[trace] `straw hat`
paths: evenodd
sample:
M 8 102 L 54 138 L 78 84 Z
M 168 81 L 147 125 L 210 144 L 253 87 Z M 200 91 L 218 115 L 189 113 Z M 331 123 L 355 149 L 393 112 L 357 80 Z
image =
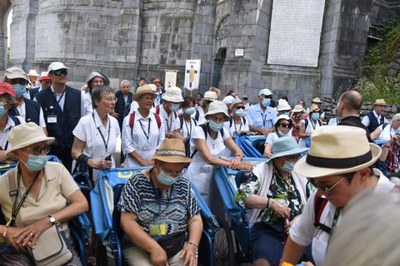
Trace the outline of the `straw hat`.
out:
M 50 144 L 54 142 L 55 138 L 53 137 L 47 137 L 44 132 L 43 129 L 36 124 L 32 122 L 27 123 L 18 125 L 12 128 L 8 136 L 8 140 L 11 146 L 7 151 L 7 155 L 11 152 L 28 146 L 37 143 L 41 142 L 46 141 Z
M 208 111 L 205 115 L 206 119 L 207 117 L 207 116 L 219 113 L 223 113 L 226 117 L 226 119 L 229 118 L 227 106 L 221 101 L 212 101 L 209 106 Z
M 203 98 L 203 101 L 212 101 L 210 102 L 217 100 L 218 96 L 217 96 L 216 92 L 212 91 L 206 91 Z
M 384 99 L 376 99 L 373 105 L 376 106 L 387 106 L 387 105 Z
M 377 161 L 381 153 L 381 149 L 378 145 L 368 142 L 364 129 L 347 126 L 336 126 L 334 127 L 320 127 L 315 130 L 311 136 L 311 146 L 307 155 L 298 161 L 294 168 L 295 172 L 301 175 L 311 178 L 349 173 L 363 169 L 372 165 Z
M 175 103 L 179 103 L 184 101 L 183 97 L 182 96 L 182 92 L 180 88 L 176 87 L 168 87 L 170 88 L 166 88 L 166 92 L 162 95 L 162 98 L 166 101 Z
M 32 76 L 39 77 L 39 75 L 35 69 L 30 69 L 32 70 L 29 70 L 28 76 Z
M 26 74 L 21 68 L 15 67 L 11 67 L 7 69 L 6 68 L 4 76 L 8 79 L 10 79 L 10 80 L 19 78 L 27 80 Z
M 292 155 L 299 154 L 308 150 L 308 148 L 300 148 L 295 138 L 291 136 L 286 136 L 288 137 L 281 137 L 274 141 L 274 142 L 272 146 L 272 152 L 273 156 L 269 158 L 271 160 L 275 158 Z
M 179 139 L 164 139 L 160 146 L 156 152 L 156 154 L 151 158 L 156 159 L 164 162 L 171 163 L 190 163 L 192 160 L 185 155 L 185 146 L 183 141 Z
M 313 98 L 311 103 L 323 104 L 322 103 L 322 102 L 319 97 L 315 97 Z
M 142 95 L 149 94 L 154 96 L 155 97 L 157 96 L 155 92 L 154 93 L 149 85 L 143 85 L 137 88 L 136 93 L 133 94 L 133 100 L 137 101 Z
M 261 90 L 260 90 L 258 95 L 261 96 L 259 95 L 271 96 L 272 94 L 272 93 L 269 89 L 265 88 Z
M 297 113 L 299 112 L 304 113 L 305 111 L 305 110 L 302 105 L 294 105 L 296 106 L 292 109 L 292 113 Z
M 278 100 L 277 111 L 290 111 L 291 109 L 291 107 L 285 99 L 280 99 Z
M 4 82 L 0 82 L 0 95 L 3 94 L 8 94 L 14 97 L 16 97 L 16 93 L 13 87 L 13 86 L 8 83 Z

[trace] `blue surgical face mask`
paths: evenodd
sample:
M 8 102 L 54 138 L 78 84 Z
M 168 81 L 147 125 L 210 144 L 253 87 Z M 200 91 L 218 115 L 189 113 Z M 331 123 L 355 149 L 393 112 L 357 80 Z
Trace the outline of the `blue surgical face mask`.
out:
M 289 136 L 289 132 L 287 133 L 281 132 L 283 131 L 278 130 L 278 135 L 281 137 Z
M 180 175 L 179 175 L 176 177 L 175 178 L 170 176 L 169 174 L 165 172 L 161 169 L 160 172 L 157 177 L 158 181 L 163 185 L 170 186 L 174 184 L 180 177 Z
M 292 172 L 294 168 L 295 162 L 291 161 L 285 161 L 283 166 L 282 167 L 283 170 L 287 172 Z
M 28 154 L 28 159 L 26 163 L 24 163 L 27 168 L 32 171 L 38 171 L 42 170 L 45 166 L 47 162 L 47 156 L 45 155 L 36 155 L 30 154 L 29 156 Z
M 283 112 L 283 115 L 285 115 L 289 116 L 290 115 L 290 111 L 285 111 L 287 112 Z
M 264 97 L 263 102 L 264 107 L 266 107 L 270 106 L 271 100 L 270 98 L 265 98 Z
M 3 103 L 0 103 L 0 117 L 2 117 L 7 113 L 7 109 L 6 111 L 5 107 Z
M 26 87 L 24 85 L 18 84 L 14 84 L 13 87 L 16 93 L 16 97 L 17 99 L 21 97 L 26 91 Z
M 180 104 L 178 104 L 172 103 L 170 108 L 171 110 L 171 111 L 175 112 L 179 110 L 180 106 Z
M 196 109 L 193 107 L 192 107 L 185 109 L 184 113 L 185 112 L 188 116 L 189 114 L 189 116 L 195 113 Z
M 235 112 L 236 115 L 242 117 L 246 115 L 246 111 L 243 109 L 237 109 Z
M 215 132 L 217 132 L 223 128 L 224 127 L 224 123 L 217 123 L 212 120 L 209 120 L 209 125 L 212 131 L 213 130 Z
M 320 118 L 320 114 L 318 113 L 312 113 L 312 119 L 317 120 Z

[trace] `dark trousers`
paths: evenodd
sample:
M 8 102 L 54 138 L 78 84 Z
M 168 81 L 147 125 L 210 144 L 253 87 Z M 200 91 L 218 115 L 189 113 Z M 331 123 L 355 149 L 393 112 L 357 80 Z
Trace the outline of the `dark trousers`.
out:
M 58 157 L 62 162 L 62 163 L 69 172 L 71 173 L 72 169 L 72 162 L 73 160 L 71 154 L 71 148 L 69 148 L 65 146 L 59 147 L 61 146 L 52 146 L 50 150 L 49 155 L 54 155 Z

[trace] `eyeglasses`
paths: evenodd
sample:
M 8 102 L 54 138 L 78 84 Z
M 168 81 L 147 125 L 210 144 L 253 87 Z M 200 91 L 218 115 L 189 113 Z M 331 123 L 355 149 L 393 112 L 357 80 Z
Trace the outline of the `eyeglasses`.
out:
M 57 69 L 59 70 L 54 70 L 53 72 L 55 76 L 63 76 L 61 75 L 66 76 L 68 75 L 68 70 L 66 69 Z
M 290 124 L 280 123 L 280 126 L 284 128 L 289 128 L 289 129 L 293 126 Z
M 36 155 L 40 155 L 44 152 L 46 154 L 48 154 L 50 150 L 50 146 L 43 147 L 39 147 L 39 146 L 37 147 L 32 147 L 34 148 L 28 147 L 25 149 L 30 150 L 31 150 L 31 154 Z
M 186 172 L 187 169 L 185 167 L 182 171 L 173 173 L 171 172 L 166 171 L 162 170 L 168 175 L 171 176 L 175 176 L 175 178 L 180 178 L 184 176 Z
M 335 184 L 328 188 L 320 186 L 318 183 L 317 186 L 318 187 L 323 190 L 325 194 L 330 196 L 331 194 L 332 196 L 332 190 L 344 179 L 346 178 L 344 177 L 342 177 L 342 178 L 338 180 Z

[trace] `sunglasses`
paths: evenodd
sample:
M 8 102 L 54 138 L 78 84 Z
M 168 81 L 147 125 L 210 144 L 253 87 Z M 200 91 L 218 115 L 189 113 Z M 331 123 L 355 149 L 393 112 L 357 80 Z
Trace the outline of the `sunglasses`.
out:
M 273 97 L 274 96 L 268 95 L 269 96 L 265 95 L 264 94 L 264 98 L 268 98 L 272 99 Z
M 243 109 L 244 111 L 245 107 L 243 106 L 237 106 L 236 109 Z
M 332 196 L 332 190 L 346 177 L 343 177 L 340 179 L 334 184 L 330 187 L 329 188 L 320 186 L 321 185 L 317 184 L 318 187 L 323 190 L 325 194 L 330 196 L 331 194 Z
M 247 101 L 248 99 L 249 98 L 244 98 L 242 99 Z
M 53 74 L 56 76 L 63 76 L 61 75 L 66 76 L 68 75 L 68 70 L 66 69 L 61 69 L 53 71 Z
M 289 130 L 292 126 L 290 124 L 280 123 L 280 126 L 284 128 L 289 128 Z

